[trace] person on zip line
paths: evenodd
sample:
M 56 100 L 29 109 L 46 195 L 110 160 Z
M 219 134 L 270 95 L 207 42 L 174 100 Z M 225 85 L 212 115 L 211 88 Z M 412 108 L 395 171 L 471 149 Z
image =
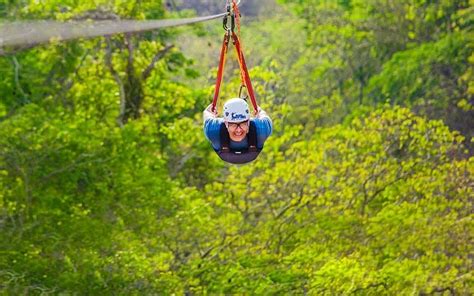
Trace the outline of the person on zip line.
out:
M 263 147 L 265 142 L 272 132 L 272 121 L 265 111 L 258 107 L 254 118 L 251 118 L 250 113 L 249 106 L 245 100 L 241 98 L 234 98 L 225 102 L 223 109 L 223 117 L 218 117 L 217 111 L 213 111 L 212 104 L 207 107 L 203 112 L 204 130 L 205 136 L 210 142 L 213 148 L 222 160 L 230 163 L 239 164 L 245 163 L 255 160 Z
M 211 142 L 212 147 L 221 159 L 227 162 L 235 164 L 241 164 L 250 162 L 256 159 L 263 147 L 265 142 L 272 132 L 272 121 L 265 111 L 260 108 L 256 100 L 250 77 L 245 60 L 241 43 L 239 36 L 235 33 L 234 28 L 237 26 L 240 36 L 240 14 L 236 0 L 228 0 L 227 13 L 223 21 L 223 26 L 226 32 L 224 38 L 221 50 L 213 101 L 203 112 L 204 130 L 205 137 Z M 241 84 L 239 97 L 228 100 L 224 105 L 223 110 L 223 117 L 218 117 L 217 108 L 217 102 L 222 81 L 225 62 L 230 40 L 235 48 L 241 76 Z M 246 88 L 254 110 L 254 118 L 251 118 L 249 106 L 246 101 L 242 97 L 242 88 Z

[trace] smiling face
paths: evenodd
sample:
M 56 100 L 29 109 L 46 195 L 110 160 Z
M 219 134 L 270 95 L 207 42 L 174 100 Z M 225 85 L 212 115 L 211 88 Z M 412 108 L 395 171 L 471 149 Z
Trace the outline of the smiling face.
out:
M 226 122 L 226 126 L 229 134 L 229 136 L 232 141 L 239 142 L 245 139 L 249 130 L 249 122 L 247 119 L 246 121 L 238 122 Z

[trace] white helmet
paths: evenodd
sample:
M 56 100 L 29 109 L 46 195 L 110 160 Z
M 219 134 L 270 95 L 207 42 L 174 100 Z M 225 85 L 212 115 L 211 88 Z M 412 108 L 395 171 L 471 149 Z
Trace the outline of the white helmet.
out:
M 224 117 L 225 121 L 230 122 L 240 122 L 245 121 L 250 119 L 250 114 L 249 107 L 246 101 L 240 98 L 235 98 L 228 100 L 224 105 Z

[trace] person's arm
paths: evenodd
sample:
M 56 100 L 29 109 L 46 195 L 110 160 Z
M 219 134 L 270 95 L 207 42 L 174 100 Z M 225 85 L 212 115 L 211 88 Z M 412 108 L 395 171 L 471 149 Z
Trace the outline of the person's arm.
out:
M 217 108 L 213 113 L 212 109 L 212 105 L 211 103 L 203 112 L 203 117 L 204 123 L 205 123 L 207 119 L 217 118 Z
M 210 141 L 212 146 L 215 150 L 219 150 L 221 148 L 220 139 L 220 129 L 223 119 L 217 117 L 217 112 L 212 112 L 212 105 L 210 105 L 203 111 L 203 127 L 206 138 Z
M 256 126 L 257 138 L 257 144 L 258 148 L 262 148 L 264 143 L 266 140 L 271 134 L 273 129 L 272 122 L 270 118 L 265 111 L 258 107 L 258 111 L 254 120 Z

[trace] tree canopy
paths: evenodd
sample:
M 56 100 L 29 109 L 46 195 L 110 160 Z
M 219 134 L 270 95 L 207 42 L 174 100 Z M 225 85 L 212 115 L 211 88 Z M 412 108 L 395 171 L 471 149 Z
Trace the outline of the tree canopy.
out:
M 473 293 L 472 257 L 474 182 L 474 112 L 472 15 L 472 0 L 408 1 L 352 0 L 242 1 L 242 42 L 259 104 L 271 115 L 274 131 L 256 162 L 239 167 L 221 162 L 202 132 L 202 112 L 211 102 L 223 32 L 220 20 L 188 27 L 59 42 L 28 48 L 3 48 L 0 55 L 0 293 L 7 295 L 111 295 L 199 294 L 420 295 L 469 295 Z M 220 1 L 42 1 L 24 0 L 0 2 L 0 23 L 15 20 L 74 20 L 161 19 L 220 12 Z M 237 96 L 240 83 L 237 60 L 231 56 L 226 67 L 220 101 Z

